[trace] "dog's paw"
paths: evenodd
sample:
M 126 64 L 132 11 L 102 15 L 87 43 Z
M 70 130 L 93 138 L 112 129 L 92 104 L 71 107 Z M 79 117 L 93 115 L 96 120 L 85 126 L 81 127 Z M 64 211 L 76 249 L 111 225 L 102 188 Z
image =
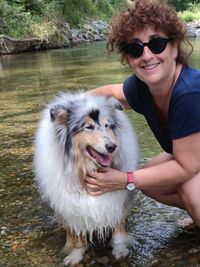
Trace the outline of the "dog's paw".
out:
M 73 249 L 71 253 L 68 256 L 64 258 L 63 262 L 64 266 L 72 266 L 79 263 L 83 258 L 84 248 L 76 248 L 78 249 Z
M 116 259 L 118 259 L 122 257 L 126 257 L 128 255 L 129 251 L 127 247 L 128 245 L 129 236 L 125 231 L 123 232 L 115 232 L 113 236 L 112 242 L 112 246 L 113 248 L 112 253 Z
M 122 244 L 115 244 L 115 246 L 113 248 L 112 253 L 116 259 L 121 259 L 119 258 L 126 257 L 128 255 L 129 251 L 125 244 L 121 243 Z

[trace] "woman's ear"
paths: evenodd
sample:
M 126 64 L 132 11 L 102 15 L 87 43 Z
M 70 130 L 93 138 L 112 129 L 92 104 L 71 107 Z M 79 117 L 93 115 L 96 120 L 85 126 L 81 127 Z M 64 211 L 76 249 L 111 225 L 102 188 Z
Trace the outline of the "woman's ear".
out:
M 179 47 L 179 43 L 175 42 L 173 43 L 172 44 L 172 51 L 174 60 L 176 61 L 178 55 Z

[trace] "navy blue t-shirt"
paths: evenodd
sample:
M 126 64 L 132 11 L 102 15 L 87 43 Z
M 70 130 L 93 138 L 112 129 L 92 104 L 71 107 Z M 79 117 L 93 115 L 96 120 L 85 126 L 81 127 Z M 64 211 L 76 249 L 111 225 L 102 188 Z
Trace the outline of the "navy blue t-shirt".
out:
M 144 115 L 147 121 L 147 122 L 163 150 L 169 153 L 173 154 L 172 140 L 188 136 L 189 135 L 200 131 L 200 71 L 187 66 L 182 68 L 182 70 L 174 87 L 171 96 L 168 113 L 168 124 L 163 127 L 163 123 L 159 119 L 153 99 L 148 87 L 145 83 L 140 80 L 134 75 L 130 76 L 124 83 L 123 87 L 125 96 L 130 106 L 137 112 Z

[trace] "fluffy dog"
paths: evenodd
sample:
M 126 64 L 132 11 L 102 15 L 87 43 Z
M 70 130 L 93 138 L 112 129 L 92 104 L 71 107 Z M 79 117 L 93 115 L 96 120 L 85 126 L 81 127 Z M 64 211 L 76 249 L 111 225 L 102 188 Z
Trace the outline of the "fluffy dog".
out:
M 72 94 L 66 93 L 62 93 L 58 96 L 45 108 L 36 134 L 34 163 L 37 180 L 41 193 L 53 208 L 56 214 L 61 220 L 67 234 L 66 244 L 64 248 L 68 255 L 64 260 L 64 265 L 73 265 L 80 262 L 87 247 L 87 236 L 91 240 L 94 232 L 97 233 L 99 238 L 104 238 L 105 234 L 111 229 L 112 233 L 112 252 L 116 259 L 126 256 L 128 252 L 127 246 L 128 236 L 124 228 L 124 221 L 129 209 L 133 193 L 126 190 L 121 190 L 93 197 L 86 192 L 84 185 L 84 178 L 89 171 L 98 170 L 99 167 L 105 167 L 110 166 L 122 171 L 131 171 L 135 169 L 138 161 L 138 148 L 135 134 L 118 101 L 112 97 L 94 96 L 82 92 Z

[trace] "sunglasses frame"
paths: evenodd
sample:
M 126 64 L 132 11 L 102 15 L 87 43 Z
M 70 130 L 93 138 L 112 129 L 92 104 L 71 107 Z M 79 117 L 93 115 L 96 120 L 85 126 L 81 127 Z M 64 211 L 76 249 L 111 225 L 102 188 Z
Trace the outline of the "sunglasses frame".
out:
M 144 51 L 144 47 L 147 46 L 151 52 L 155 54 L 159 54 L 163 52 L 166 48 L 167 44 L 171 39 L 166 37 L 155 36 L 150 39 L 149 42 L 145 42 L 143 43 L 139 41 L 134 41 L 131 43 L 127 43 L 129 44 L 124 45 L 123 50 L 126 54 L 133 58 L 137 58 L 141 57 Z M 162 47 L 158 48 L 160 49 L 152 47 L 151 43 L 157 40 L 161 42 L 162 42 Z M 133 47 L 134 45 L 138 45 L 138 46 L 135 50 Z M 136 54 L 133 52 L 136 51 Z M 137 52 L 136 50 L 137 48 Z

